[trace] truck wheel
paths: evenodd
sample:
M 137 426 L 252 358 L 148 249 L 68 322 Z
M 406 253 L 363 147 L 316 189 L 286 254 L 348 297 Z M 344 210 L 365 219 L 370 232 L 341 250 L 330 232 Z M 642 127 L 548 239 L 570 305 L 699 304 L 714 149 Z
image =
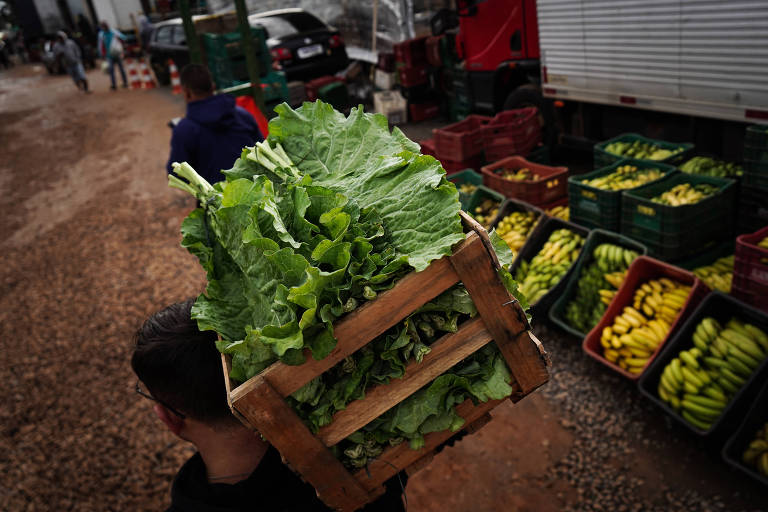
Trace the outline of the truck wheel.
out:
M 152 67 L 159 84 L 159 85 L 166 86 L 170 85 L 171 81 L 170 76 L 168 69 L 160 66 L 158 66 L 152 63 Z
M 508 95 L 503 104 L 503 110 L 510 110 L 528 107 L 537 107 L 539 112 L 539 117 L 542 127 L 542 136 L 544 144 L 550 145 L 554 136 L 554 115 L 552 103 L 544 99 L 537 87 L 531 84 L 527 84 L 517 88 Z

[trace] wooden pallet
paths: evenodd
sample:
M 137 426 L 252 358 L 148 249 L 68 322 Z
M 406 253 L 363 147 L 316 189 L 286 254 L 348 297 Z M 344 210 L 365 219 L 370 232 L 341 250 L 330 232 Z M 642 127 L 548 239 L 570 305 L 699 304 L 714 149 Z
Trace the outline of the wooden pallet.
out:
M 455 247 L 452 255 L 433 262 L 423 271 L 405 276 L 393 288 L 341 318 L 333 327 L 338 344 L 327 357 L 317 362 L 310 355 L 302 366 L 290 366 L 278 361 L 237 387 L 229 378 L 230 356 L 222 355 L 228 400 L 233 413 L 246 425 L 256 430 L 276 448 L 288 464 L 315 488 L 321 500 L 331 507 L 343 511 L 354 511 L 382 494 L 384 482 L 406 468 L 410 471 L 426 465 L 437 448 L 456 434 L 450 431 L 430 433 L 425 436 L 425 447 L 412 451 L 406 442 L 389 448 L 365 468 L 351 473 L 328 449 L 388 410 L 491 341 L 496 343 L 512 374 L 515 391 L 510 398 L 514 403 L 548 381 L 548 359 L 540 343 L 531 333 L 524 311 L 504 287 L 497 274 L 498 263 L 484 228 L 462 212 L 462 220 L 468 233 L 465 239 Z M 462 324 L 457 332 L 446 334 L 431 345 L 431 350 L 420 363 L 409 364 L 403 377 L 367 390 L 364 398 L 353 402 L 334 415 L 332 423 L 313 435 L 286 402 L 285 398 L 365 345 L 420 307 L 461 280 L 479 310 L 476 317 Z M 465 421 L 465 431 L 474 432 L 490 420 L 488 413 L 502 401 L 498 400 L 474 405 L 470 399 L 456 407 L 456 411 Z

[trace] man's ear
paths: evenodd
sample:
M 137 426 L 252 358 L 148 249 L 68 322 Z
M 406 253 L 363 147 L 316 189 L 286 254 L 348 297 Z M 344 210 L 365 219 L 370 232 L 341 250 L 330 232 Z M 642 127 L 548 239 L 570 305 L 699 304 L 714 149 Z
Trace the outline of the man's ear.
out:
M 181 430 L 184 425 L 184 419 L 166 409 L 166 408 L 159 404 L 155 404 L 153 409 L 157 416 L 167 427 L 171 432 L 180 437 Z

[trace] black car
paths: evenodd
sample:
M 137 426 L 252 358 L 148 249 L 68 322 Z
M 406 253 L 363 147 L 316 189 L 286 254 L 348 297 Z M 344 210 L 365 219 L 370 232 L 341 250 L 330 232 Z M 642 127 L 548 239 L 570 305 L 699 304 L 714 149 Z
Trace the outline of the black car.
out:
M 261 25 L 266 30 L 268 47 L 272 55 L 274 67 L 285 72 L 288 80 L 306 80 L 335 73 L 347 66 L 348 60 L 343 40 L 337 30 L 328 26 L 316 17 L 301 9 L 294 8 L 271 11 L 259 14 L 249 15 L 248 20 L 251 25 Z
M 172 59 L 179 70 L 190 62 L 189 50 L 186 44 L 186 37 L 181 18 L 176 18 L 155 24 L 150 40 L 149 48 L 150 64 L 159 82 L 167 86 L 170 82 L 170 74 L 167 60 Z
M 265 28 L 268 47 L 272 56 L 274 68 L 285 72 L 288 80 L 306 80 L 334 73 L 345 68 L 349 64 L 344 43 L 338 32 L 314 16 L 301 9 L 284 9 L 250 15 L 248 19 L 251 26 L 259 25 Z M 171 82 L 168 68 L 168 58 L 172 59 L 179 69 L 190 62 L 189 51 L 181 18 L 156 23 L 150 41 L 150 63 L 160 83 L 166 85 Z

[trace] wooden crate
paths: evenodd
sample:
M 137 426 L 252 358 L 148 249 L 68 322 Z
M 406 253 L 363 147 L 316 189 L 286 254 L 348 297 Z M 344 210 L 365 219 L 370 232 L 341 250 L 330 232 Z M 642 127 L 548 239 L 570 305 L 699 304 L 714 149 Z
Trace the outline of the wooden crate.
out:
M 375 499 L 385 491 L 382 484 L 405 468 L 409 473 L 427 464 L 437 448 L 457 433 L 448 431 L 426 434 L 424 448 L 411 450 L 407 441 L 387 449 L 366 468 L 350 472 L 328 449 L 388 410 L 491 341 L 495 341 L 514 379 L 511 400 L 516 402 L 548 381 L 548 358 L 540 343 L 531 333 L 524 311 L 504 287 L 497 274 L 499 264 L 484 228 L 462 212 L 462 220 L 468 233 L 465 239 L 455 247 L 452 255 L 432 262 L 424 271 L 407 275 L 392 288 L 340 319 L 333 327 L 338 344 L 327 357 L 317 362 L 310 355 L 302 366 L 290 366 L 278 361 L 237 387 L 228 377 L 231 367 L 230 356 L 222 355 L 228 401 L 233 413 L 246 425 L 256 430 L 278 450 L 288 465 L 315 488 L 321 500 L 331 507 L 343 511 L 352 511 Z M 286 402 L 285 398 L 402 320 L 414 311 L 461 280 L 477 306 L 478 315 L 462 324 L 457 332 L 446 334 L 431 345 L 431 350 L 420 363 L 409 364 L 403 377 L 367 390 L 363 399 L 354 401 L 334 415 L 332 423 L 313 435 Z M 475 405 L 469 399 L 456 407 L 456 411 L 465 421 L 464 431 L 475 432 L 490 419 L 488 413 L 503 401 L 497 400 Z

